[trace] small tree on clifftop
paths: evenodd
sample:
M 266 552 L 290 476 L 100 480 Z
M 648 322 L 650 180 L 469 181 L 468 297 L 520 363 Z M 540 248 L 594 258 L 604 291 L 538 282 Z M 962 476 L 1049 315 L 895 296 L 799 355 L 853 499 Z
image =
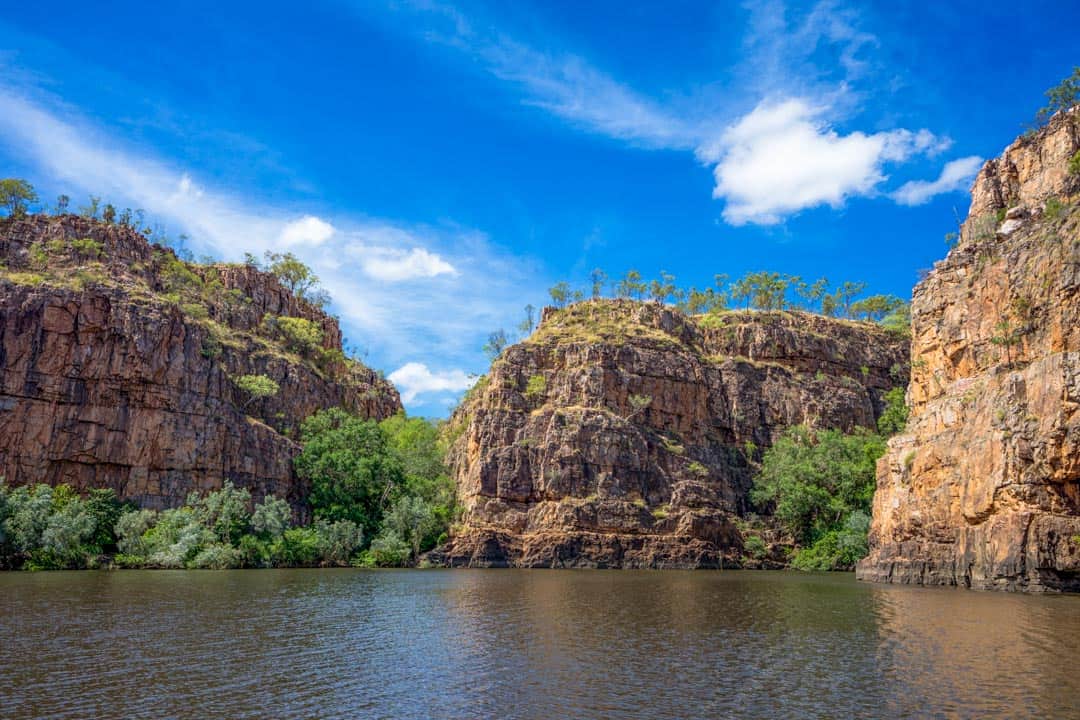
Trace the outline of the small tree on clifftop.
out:
M 25 180 L 14 178 L 0 179 L 0 206 L 6 209 L 9 217 L 16 218 L 23 217 L 26 213 L 29 204 L 37 202 L 38 197 L 32 186 Z

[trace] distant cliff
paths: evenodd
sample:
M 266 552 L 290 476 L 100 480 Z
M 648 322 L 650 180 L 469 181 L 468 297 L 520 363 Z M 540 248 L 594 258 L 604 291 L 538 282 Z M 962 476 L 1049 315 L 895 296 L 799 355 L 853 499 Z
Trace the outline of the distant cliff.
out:
M 506 350 L 449 421 L 457 438 L 450 455 L 465 516 L 448 544 L 430 555 L 432 562 L 457 566 L 592 567 L 713 567 L 737 564 L 742 553 L 741 518 L 747 512 L 752 467 L 780 432 L 797 423 L 844 429 L 873 425 L 882 408 L 884 392 L 907 381 L 907 342 L 873 324 L 826 318 L 802 312 L 730 312 L 690 317 L 661 305 L 623 300 L 594 300 L 545 311 L 541 324 L 529 339 Z
M 860 579 L 891 582 L 958 585 L 987 589 L 1080 590 L 1080 207 L 1080 173 L 1068 168 L 1080 149 L 1080 109 L 1057 114 L 1038 134 L 1017 140 L 998 158 L 985 163 L 975 182 L 970 210 L 957 247 L 915 288 L 912 306 L 912 379 L 908 394 L 912 413 L 906 433 L 894 438 L 879 465 L 871 534 L 871 554 L 857 568 Z
M 0 220 L 0 474 L 10 483 L 69 483 L 77 488 L 108 487 L 145 507 L 160 508 L 179 505 L 190 491 L 215 489 L 226 479 L 251 490 L 256 499 L 272 492 L 301 508 L 306 493 L 293 472 L 291 460 L 298 448 L 293 439 L 300 421 L 318 409 L 340 405 L 370 417 L 383 418 L 402 408 L 396 390 L 371 370 L 343 356 L 338 321 L 288 291 L 274 276 L 247 265 L 186 263 L 127 228 L 69 215 Z M 238 377 L 263 375 L 281 388 L 266 397 L 254 397 L 237 386 Z

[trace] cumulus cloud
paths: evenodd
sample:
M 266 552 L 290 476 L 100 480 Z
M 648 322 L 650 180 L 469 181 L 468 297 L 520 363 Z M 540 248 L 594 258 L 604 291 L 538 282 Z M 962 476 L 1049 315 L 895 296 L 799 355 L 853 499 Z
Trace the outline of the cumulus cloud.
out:
M 144 208 L 152 219 L 163 221 L 173 233 L 187 232 L 192 250 L 238 261 L 246 251 L 260 256 L 264 250 L 290 250 L 315 270 L 332 297 L 332 309 L 340 316 L 346 336 L 369 349 L 373 366 L 393 366 L 437 356 L 444 362 L 479 369 L 484 361 L 479 349 L 490 329 L 510 324 L 524 296 L 542 296 L 546 281 L 531 260 L 513 255 L 492 243 L 484 233 L 451 225 L 432 227 L 367 217 L 345 216 L 322 218 L 260 203 L 250 192 L 200 186 L 190 172 L 156 156 L 133 151 L 78 115 L 77 110 L 47 97 L 33 97 L 0 83 L 0 141 L 33 172 L 36 184 L 48 183 L 68 194 L 93 193 L 118 204 Z M 449 387 L 462 387 L 461 374 L 433 374 Z
M 867 52 L 880 45 L 876 36 L 860 28 L 858 12 L 830 0 L 822 0 L 803 10 L 793 9 L 778 1 L 753 4 L 744 44 L 744 58 L 733 70 L 732 100 L 698 96 L 664 103 L 641 94 L 574 54 L 533 48 L 486 22 L 474 23 L 454 6 L 429 0 L 406 1 L 394 7 L 411 8 L 422 22 L 408 23 L 411 32 L 420 26 L 423 39 L 455 48 L 471 57 L 490 74 L 513 85 L 522 93 L 522 103 L 546 110 L 580 128 L 647 148 L 691 151 L 714 171 L 713 197 L 726 203 L 721 215 L 730 225 L 775 224 L 802 210 L 823 205 L 838 208 L 854 196 L 902 197 L 882 191 L 887 163 L 906 163 L 919 156 L 933 157 L 947 150 L 952 142 L 926 129 L 839 133 L 833 127 L 860 107 L 853 85 L 879 68 Z M 749 98 L 754 104 L 732 109 Z
M 289 222 L 283 227 L 279 237 L 279 243 L 284 246 L 289 247 L 300 245 L 307 245 L 316 246 L 321 245 L 335 234 L 335 228 L 329 223 L 315 216 L 308 215 L 297 220 Z
M 799 99 L 790 99 L 778 102 L 763 102 L 725 131 L 717 143 L 698 152 L 707 161 L 715 161 L 713 198 L 725 200 L 724 219 L 733 225 L 778 223 L 787 215 L 818 205 L 841 207 L 847 198 L 872 194 L 885 177 L 883 163 L 904 161 L 913 155 L 938 151 L 948 144 L 927 131 L 912 132 L 904 129 L 868 134 L 857 131 L 842 136 L 821 119 L 826 110 Z
M 464 371 L 456 369 L 445 371 L 431 371 L 425 364 L 417 362 L 408 362 L 390 374 L 388 378 L 398 388 L 404 403 L 410 403 L 416 400 L 419 395 L 434 393 L 457 393 L 467 389 L 475 382 Z
M 983 159 L 977 156 L 969 156 L 946 163 L 937 179 L 932 181 L 923 180 L 909 181 L 890 195 L 898 204 L 912 206 L 924 204 L 937 195 L 959 191 L 966 191 L 981 167 Z
M 432 278 L 442 275 L 456 276 L 458 273 L 454 266 L 438 255 L 423 248 L 412 248 L 407 250 L 394 248 L 362 246 L 353 251 L 362 269 L 369 277 L 388 282 L 398 282 L 406 280 L 422 278 Z

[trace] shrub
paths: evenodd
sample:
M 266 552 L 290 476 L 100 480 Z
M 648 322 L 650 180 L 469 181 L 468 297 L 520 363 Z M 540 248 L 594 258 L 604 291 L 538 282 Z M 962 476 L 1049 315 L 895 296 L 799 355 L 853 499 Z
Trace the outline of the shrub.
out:
M 273 322 L 278 334 L 283 339 L 288 349 L 305 357 L 310 357 L 321 348 L 323 340 L 323 332 L 320 326 L 313 321 L 302 318 L 283 316 L 278 318 Z
M 539 374 L 530 377 L 527 382 L 524 394 L 526 398 L 532 402 L 542 399 L 547 389 L 546 376 Z
M 885 450 L 884 439 L 862 428 L 848 435 L 834 430 L 815 431 L 805 426 L 796 426 L 788 429 L 764 455 L 761 470 L 754 481 L 750 498 L 760 506 L 773 506 L 774 515 L 799 542 L 809 544 L 832 529 L 853 510 L 869 510 L 875 484 L 875 463 Z
M 237 388 L 248 397 L 242 408 L 246 409 L 252 402 L 274 396 L 280 391 L 280 386 L 268 376 L 260 374 L 255 375 L 249 374 L 231 378 Z
M 244 555 L 239 549 L 227 544 L 215 543 L 202 548 L 187 565 L 191 568 L 202 569 L 226 569 L 240 567 L 243 563 Z
M 331 520 L 350 520 L 362 528 L 368 535 L 376 533 L 382 515 L 381 502 L 384 495 L 402 486 L 405 479 L 400 458 L 390 450 L 385 433 L 376 422 L 353 416 L 336 408 L 320 412 L 305 420 L 301 427 L 303 449 L 294 461 L 298 476 L 311 482 L 310 501 L 316 517 Z
M 260 536 L 271 540 L 280 538 L 289 526 L 292 513 L 291 508 L 286 501 L 269 494 L 262 502 L 254 507 L 251 517 L 251 529 Z
M 1047 219 L 1054 220 L 1058 218 L 1063 214 L 1065 207 L 1063 203 L 1056 197 L 1052 197 L 1047 199 L 1044 206 L 1044 215 Z
M 98 259 L 104 255 L 104 246 L 102 242 L 89 238 L 74 239 L 69 243 L 73 252 L 77 257 L 85 259 Z
M 236 543 L 248 530 L 251 518 L 249 508 L 251 501 L 250 492 L 245 488 L 236 488 L 231 481 L 225 481 L 221 489 L 208 493 L 204 498 L 195 493 L 189 495 L 186 505 L 200 524 L 211 532 L 221 543 Z
M 368 552 L 372 564 L 381 567 L 400 567 L 405 565 L 409 560 L 411 549 L 407 542 L 392 531 L 384 530 L 372 542 Z
M 1073 175 L 1080 175 L 1080 149 L 1070 158 L 1068 165 L 1068 172 Z
M 764 541 L 759 535 L 752 534 L 747 536 L 744 541 L 744 550 L 747 555 L 756 560 L 761 560 L 765 558 L 767 554 L 767 547 Z
M 905 428 L 909 412 L 905 399 L 905 388 L 898 386 L 888 391 L 884 396 L 886 406 L 877 422 L 879 432 L 887 436 L 901 432 Z
M 131 510 L 122 514 L 118 519 L 115 526 L 115 533 L 117 540 L 117 546 L 120 553 L 132 558 L 138 558 L 144 561 L 149 553 L 148 545 L 144 539 L 145 533 L 156 523 L 157 513 L 148 509 Z

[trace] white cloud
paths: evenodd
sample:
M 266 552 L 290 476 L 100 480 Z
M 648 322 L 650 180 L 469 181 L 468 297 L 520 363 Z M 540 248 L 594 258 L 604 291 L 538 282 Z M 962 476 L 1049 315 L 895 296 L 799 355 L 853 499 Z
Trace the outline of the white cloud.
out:
M 431 393 L 460 392 L 469 388 L 475 382 L 466 373 L 459 369 L 432 372 L 425 364 L 417 362 L 409 362 L 390 374 L 388 378 L 399 389 L 403 402 L 410 403 L 417 399 L 418 395 Z
M 363 247 L 358 259 L 363 270 L 369 277 L 388 282 L 393 282 L 421 278 L 432 278 L 441 275 L 450 275 L 455 277 L 458 273 L 454 267 L 437 254 L 416 247 L 409 249 Z
M 952 142 L 926 129 L 839 133 L 832 127 L 859 108 L 859 96 L 851 86 L 879 69 L 867 51 L 880 45 L 877 37 L 860 28 L 858 12 L 831 0 L 821 0 L 802 13 L 777 0 L 752 4 L 743 60 L 733 71 L 737 81 L 727 90 L 732 99 L 710 102 L 702 95 L 679 102 L 662 103 L 642 95 L 571 53 L 543 51 L 522 43 L 486 23 L 473 23 L 453 6 L 427 0 L 406 1 L 397 7 L 410 7 L 421 19 L 408 25 L 411 31 L 420 26 L 424 39 L 453 47 L 473 58 L 487 72 L 520 88 L 525 104 L 542 108 L 587 130 L 644 147 L 693 151 L 700 161 L 714 167 L 714 198 L 726 201 L 722 216 L 728 224 L 775 224 L 804 209 L 824 205 L 839 208 L 851 197 L 882 195 L 886 163 L 905 163 L 917 156 L 932 157 L 948 149 Z M 756 105 L 748 112 L 737 116 L 729 109 L 749 96 Z
M 442 361 L 480 370 L 485 365 L 480 348 L 491 329 L 511 325 L 526 297 L 541 297 L 546 280 L 529 259 L 515 256 L 492 244 L 484 233 L 449 225 L 433 227 L 354 217 L 321 218 L 261 203 L 247 189 L 234 191 L 198 186 L 192 173 L 159 158 L 132 151 L 81 118 L 75 108 L 58 104 L 53 98 L 29 97 L 0 83 L 0 140 L 29 171 L 38 187 L 47 184 L 70 195 L 97 194 L 116 204 L 144 208 L 151 219 L 164 221 L 173 233 L 187 232 L 192 250 L 235 260 L 247 251 L 260 256 L 264 250 L 292 250 L 320 276 L 349 339 L 370 349 L 369 361 L 376 367 L 438 356 Z
M 287 223 L 283 228 L 279 237 L 279 244 L 286 246 L 308 245 L 315 246 L 321 245 L 335 234 L 335 228 L 329 223 L 315 216 L 307 215 L 298 220 Z
M 947 162 L 937 179 L 932 181 L 921 180 L 909 181 L 890 195 L 898 204 L 910 206 L 924 204 L 937 195 L 951 192 L 968 190 L 970 185 L 983 163 L 983 158 L 976 156 L 970 156 Z
M 726 200 L 723 218 L 733 225 L 778 223 L 787 215 L 818 205 L 842 206 L 848 197 L 873 194 L 884 179 L 883 163 L 904 161 L 915 154 L 926 153 L 944 144 L 926 130 L 915 133 L 904 129 L 868 134 L 856 131 L 842 136 L 820 119 L 826 110 L 796 98 L 778 102 L 763 102 L 723 133 L 718 142 L 699 153 L 704 159 L 716 162 L 714 198 Z

